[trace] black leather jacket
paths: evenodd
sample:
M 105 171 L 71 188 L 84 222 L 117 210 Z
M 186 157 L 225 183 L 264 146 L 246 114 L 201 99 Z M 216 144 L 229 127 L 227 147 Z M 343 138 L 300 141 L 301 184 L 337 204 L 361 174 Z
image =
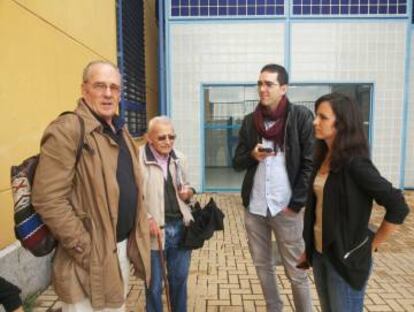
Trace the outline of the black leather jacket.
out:
M 287 171 L 292 191 L 292 196 L 288 207 L 297 212 L 305 205 L 307 196 L 309 179 L 312 172 L 313 148 L 314 139 L 312 122 L 313 118 L 312 112 L 304 106 L 295 105 L 288 102 L 288 111 L 285 134 L 284 147 Z M 251 157 L 251 152 L 257 143 L 261 143 L 261 138 L 254 125 L 253 113 L 249 113 L 244 119 L 239 134 L 239 141 L 233 161 L 233 168 L 238 171 L 247 170 L 243 181 L 241 193 L 244 206 L 247 208 L 250 200 L 250 195 L 253 185 L 254 176 L 258 165 L 258 161 Z

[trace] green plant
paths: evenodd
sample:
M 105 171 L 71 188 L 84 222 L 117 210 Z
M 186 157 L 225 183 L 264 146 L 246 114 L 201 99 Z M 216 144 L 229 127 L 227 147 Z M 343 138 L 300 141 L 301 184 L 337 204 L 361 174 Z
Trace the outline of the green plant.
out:
M 25 312 L 31 312 L 33 310 L 33 306 L 36 300 L 40 293 L 38 292 L 31 294 L 27 296 L 23 303 L 23 308 Z

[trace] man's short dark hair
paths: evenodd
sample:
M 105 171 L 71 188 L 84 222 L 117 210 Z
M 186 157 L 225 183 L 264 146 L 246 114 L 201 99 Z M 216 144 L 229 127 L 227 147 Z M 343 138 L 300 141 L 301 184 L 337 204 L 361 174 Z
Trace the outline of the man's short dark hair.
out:
M 287 85 L 289 81 L 289 79 L 288 74 L 286 70 L 283 66 L 276 64 L 267 64 L 261 69 L 260 73 L 267 72 L 273 73 L 277 73 L 278 74 L 277 77 L 278 83 L 281 85 Z

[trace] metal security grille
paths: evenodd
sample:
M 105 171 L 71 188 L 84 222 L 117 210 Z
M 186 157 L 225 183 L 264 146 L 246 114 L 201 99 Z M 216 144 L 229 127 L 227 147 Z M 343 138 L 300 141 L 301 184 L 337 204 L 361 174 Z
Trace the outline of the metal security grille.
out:
M 141 136 L 146 130 L 146 104 L 145 71 L 145 55 L 144 32 L 144 22 L 143 1 L 139 0 L 117 0 L 117 27 L 118 63 L 123 79 L 123 89 L 120 108 L 120 114 L 126 121 L 129 130 L 133 136 Z

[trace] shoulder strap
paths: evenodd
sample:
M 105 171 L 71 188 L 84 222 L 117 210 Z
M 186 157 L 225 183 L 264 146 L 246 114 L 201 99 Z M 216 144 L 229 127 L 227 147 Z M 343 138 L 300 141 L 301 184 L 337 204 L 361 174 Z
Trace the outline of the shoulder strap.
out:
M 68 114 L 73 114 L 77 116 L 80 124 L 80 139 L 78 143 L 78 147 L 77 149 L 75 166 L 75 168 L 80 158 L 82 150 L 84 143 L 85 130 L 85 126 L 83 118 L 81 117 L 76 113 L 72 111 L 64 111 L 66 112 L 62 112 L 59 116 L 62 116 Z

